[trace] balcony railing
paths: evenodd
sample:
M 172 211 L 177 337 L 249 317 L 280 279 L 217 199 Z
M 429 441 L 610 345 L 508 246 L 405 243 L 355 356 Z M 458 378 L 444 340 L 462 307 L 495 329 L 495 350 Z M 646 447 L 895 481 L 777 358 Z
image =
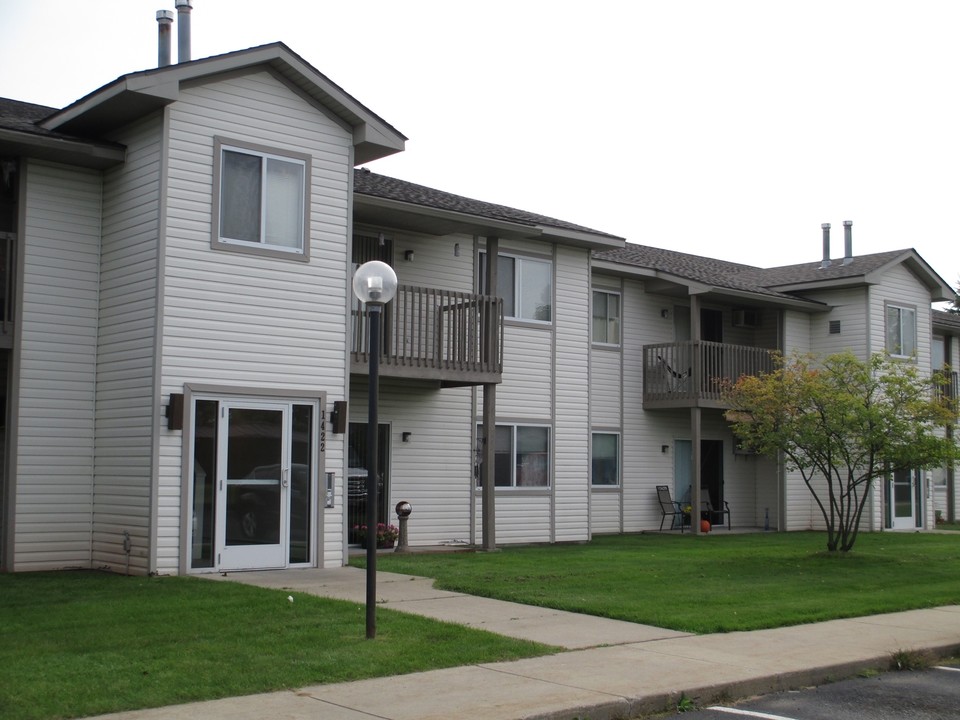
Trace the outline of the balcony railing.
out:
M 943 384 L 937 384 L 934 386 L 937 399 L 943 399 L 955 401 L 960 397 L 960 382 L 957 371 L 944 372 L 944 378 L 947 382 Z
M 722 408 L 730 406 L 723 396 L 723 387 L 745 375 L 753 375 L 773 371 L 774 365 L 770 349 L 704 341 L 683 342 L 645 345 L 643 349 L 644 370 L 643 383 L 643 404 L 646 409 L 688 407 L 707 407 Z
M 379 371 L 383 377 L 400 377 L 439 381 L 443 386 L 458 386 L 500 382 L 502 374 L 503 307 L 501 298 L 433 288 L 400 286 L 395 299 L 384 308 Z M 358 374 L 367 372 L 369 360 L 368 339 L 368 320 L 366 312 L 354 310 L 352 320 L 351 369 Z

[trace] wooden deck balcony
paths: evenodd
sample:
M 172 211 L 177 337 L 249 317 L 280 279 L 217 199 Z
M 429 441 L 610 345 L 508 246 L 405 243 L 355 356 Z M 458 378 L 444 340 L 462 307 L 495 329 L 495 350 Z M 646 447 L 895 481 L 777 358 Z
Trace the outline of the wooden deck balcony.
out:
M 439 382 L 441 386 L 450 387 L 502 382 L 503 320 L 502 298 L 454 291 L 401 285 L 394 300 L 384 307 L 379 372 L 382 377 L 406 378 Z M 351 373 L 367 374 L 369 359 L 368 340 L 369 334 L 367 313 L 355 310 L 352 314 L 351 343 Z
M 774 365 L 770 349 L 704 341 L 681 342 L 645 345 L 643 349 L 643 405 L 645 409 L 704 407 L 709 408 L 726 408 L 731 406 L 723 397 L 723 387 L 728 382 L 735 382 L 744 375 L 755 375 L 774 370 Z
M 935 393 L 938 399 L 953 401 L 960 399 L 960 379 L 958 379 L 958 372 L 954 371 L 945 372 L 947 383 L 943 385 L 935 385 Z

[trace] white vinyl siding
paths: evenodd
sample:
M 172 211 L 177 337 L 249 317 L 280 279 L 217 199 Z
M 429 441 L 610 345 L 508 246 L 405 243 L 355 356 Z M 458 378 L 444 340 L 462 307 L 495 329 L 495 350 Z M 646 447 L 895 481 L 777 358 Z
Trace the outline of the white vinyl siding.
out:
M 157 308 L 159 202 L 162 116 L 157 115 L 115 138 L 127 147 L 125 164 L 105 174 L 101 266 L 100 318 L 97 371 L 97 444 L 96 448 L 93 559 L 95 566 L 126 572 L 128 559 L 124 549 L 124 539 L 130 537 L 129 570 L 143 575 L 152 570 L 151 508 L 154 420 L 159 411 L 154 392 L 155 333 Z
M 656 486 L 660 484 L 672 485 L 674 453 L 672 449 L 674 438 L 689 436 L 689 410 L 643 411 L 643 344 L 674 342 L 674 298 L 647 294 L 641 281 L 627 280 L 623 289 L 623 408 L 621 477 L 623 504 L 623 532 L 634 532 L 659 526 L 661 515 L 656 498 Z M 660 451 L 665 444 L 668 448 L 667 454 Z M 664 309 L 669 309 L 665 318 L 660 311 Z
M 809 316 L 810 332 L 810 348 L 814 352 L 823 356 L 850 350 L 862 359 L 867 359 L 868 311 L 866 295 L 863 288 L 853 288 L 816 294 L 816 300 L 824 303 L 831 309 L 827 313 L 815 313 Z M 840 333 L 830 333 L 830 323 L 839 323 Z
M 619 426 L 621 418 L 621 370 L 622 354 L 615 350 L 594 347 L 591 354 L 590 367 L 590 416 L 592 425 Z
M 555 420 L 555 469 L 554 473 L 555 519 L 554 541 L 573 541 L 589 539 L 590 492 L 589 483 L 590 464 L 589 459 L 590 424 L 589 397 L 590 302 L 591 298 L 589 252 L 559 245 L 555 258 L 557 277 L 556 281 Z
M 326 391 L 328 402 L 345 399 L 348 373 L 346 366 L 347 253 L 349 224 L 352 134 L 268 72 L 256 72 L 181 90 L 181 99 L 168 109 L 169 137 L 165 264 L 165 288 L 163 296 L 163 373 L 161 394 L 165 404 L 170 392 L 183 392 L 184 382 L 304 391 Z M 310 263 L 295 263 L 273 257 L 212 251 L 210 244 L 213 215 L 214 138 L 218 136 L 308 154 L 312 162 L 309 216 Z M 174 571 L 180 565 L 181 433 L 162 430 L 159 502 L 159 570 Z M 323 512 L 322 564 L 339 566 L 344 560 L 341 494 L 334 509 Z M 343 467 L 343 437 L 328 435 L 326 470 Z
M 429 389 L 396 379 L 381 378 L 379 410 L 379 421 L 391 427 L 389 496 L 387 502 L 389 521 L 396 524 L 395 506 L 401 499 L 411 503 L 413 510 L 408 526 L 411 546 L 470 543 L 471 498 L 473 491 L 473 449 L 471 445 L 471 388 Z M 350 395 L 351 422 L 366 423 L 368 402 L 366 381 L 357 382 Z M 403 432 L 410 433 L 408 442 L 403 442 Z
M 504 364 L 501 383 L 497 391 L 497 418 L 521 416 L 550 420 L 553 412 L 553 347 L 554 335 L 551 327 L 540 328 L 508 325 L 504 330 Z M 583 382 L 582 375 L 577 381 Z
M 99 173 L 32 161 L 22 166 L 26 177 L 25 222 L 21 233 L 23 261 L 21 308 L 22 333 L 19 350 L 19 411 L 16 420 L 16 508 L 13 569 L 19 571 L 90 567 L 93 503 L 94 421 L 100 227 L 101 182 Z
M 930 357 L 932 336 L 931 329 L 931 315 L 930 292 L 906 266 L 901 265 L 890 268 L 884 273 L 882 283 L 869 287 L 869 309 L 871 325 L 870 339 L 873 352 L 884 352 L 886 348 L 886 315 L 885 308 L 891 306 L 915 309 L 916 360 L 920 367 L 930 367 Z

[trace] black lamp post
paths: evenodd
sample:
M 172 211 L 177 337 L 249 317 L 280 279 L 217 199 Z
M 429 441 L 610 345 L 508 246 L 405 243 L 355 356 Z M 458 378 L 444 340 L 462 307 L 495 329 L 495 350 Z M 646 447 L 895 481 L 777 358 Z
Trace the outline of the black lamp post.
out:
M 376 635 L 376 560 L 379 450 L 378 445 L 378 412 L 380 341 L 381 314 L 383 306 L 394 298 L 397 288 L 397 276 L 390 266 L 380 261 L 370 261 L 362 265 L 356 270 L 353 281 L 353 289 L 357 298 L 364 303 L 369 321 L 369 370 L 367 464 L 367 506 L 366 513 L 367 535 L 366 602 L 366 638 L 373 639 Z

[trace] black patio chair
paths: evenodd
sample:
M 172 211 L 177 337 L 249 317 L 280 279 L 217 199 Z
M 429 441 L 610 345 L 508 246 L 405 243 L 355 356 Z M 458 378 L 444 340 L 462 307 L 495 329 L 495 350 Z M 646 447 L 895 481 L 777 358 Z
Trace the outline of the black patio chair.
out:
M 671 516 L 671 524 L 670 529 L 674 529 L 679 518 L 681 534 L 684 528 L 689 525 L 690 519 L 689 513 L 684 512 L 680 504 L 672 499 L 670 492 L 669 487 L 665 485 L 658 485 L 656 488 L 661 511 L 662 515 L 660 527 L 660 531 L 662 531 L 666 517 Z
M 723 509 L 715 509 L 708 497 L 701 501 L 701 512 L 713 525 L 713 520 L 716 515 L 721 515 L 721 521 L 724 516 L 726 517 L 726 524 L 728 531 L 731 529 L 730 520 L 730 510 L 727 502 L 723 500 Z M 705 489 L 701 491 L 706 493 Z

